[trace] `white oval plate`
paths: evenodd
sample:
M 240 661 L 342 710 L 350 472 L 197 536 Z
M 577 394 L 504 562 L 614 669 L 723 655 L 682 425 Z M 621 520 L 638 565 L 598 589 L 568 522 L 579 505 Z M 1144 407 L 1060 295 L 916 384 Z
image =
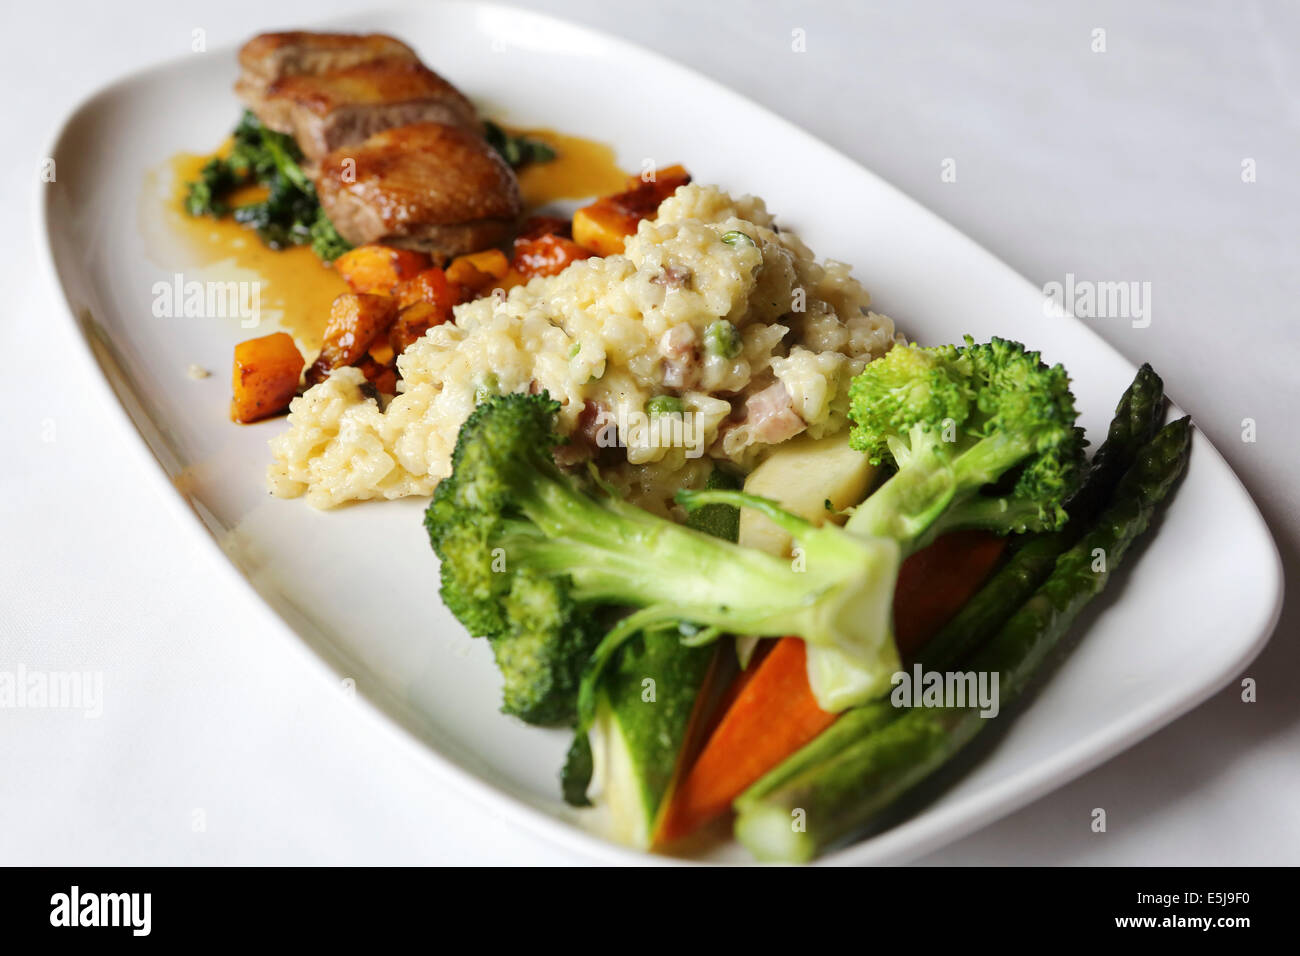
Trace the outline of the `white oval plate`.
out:
M 471 641 L 438 601 L 436 567 L 421 524 L 422 501 L 375 503 L 324 514 L 265 493 L 266 441 L 284 427 L 282 419 L 242 428 L 229 424 L 227 370 L 234 343 L 253 334 L 234 321 L 153 317 L 153 287 L 176 270 L 151 260 L 140 220 L 144 177 L 178 150 L 208 150 L 225 136 L 240 111 L 230 89 L 237 69 L 233 49 L 193 56 L 134 75 L 96 94 L 69 117 L 50 152 L 59 174 L 37 202 L 41 239 L 72 316 L 110 387 L 183 501 L 270 607 L 373 705 L 423 740 L 434 769 L 515 820 L 597 860 L 651 861 L 585 832 L 559 800 L 556 778 L 568 734 L 531 728 L 498 713 L 499 687 L 486 642 Z M 488 4 L 458 2 L 379 12 L 328 26 L 396 34 L 499 118 L 586 135 L 614 144 L 624 167 L 684 161 L 698 180 L 763 196 L 784 225 L 795 228 L 817 253 L 848 262 L 909 337 L 928 342 L 956 341 L 962 333 L 1020 339 L 1070 368 L 1089 434 L 1098 437 L 1135 369 L 1079 321 L 1046 315 L 1041 292 L 977 245 L 864 169 L 785 121 L 691 71 L 616 39 L 546 16 Z M 1012 811 L 1152 733 L 1223 686 L 1260 650 L 1276 621 L 1282 592 L 1279 556 L 1258 511 L 1211 443 L 1198 434 L 1188 474 L 1157 530 L 1078 627 L 1087 634 L 1025 713 L 973 767 L 922 810 L 897 826 L 827 858 L 840 863 L 892 863 L 917 856 Z M 711 860 L 746 860 L 740 847 L 726 843 L 703 856 Z M 185 376 L 192 362 L 217 372 L 198 383 Z

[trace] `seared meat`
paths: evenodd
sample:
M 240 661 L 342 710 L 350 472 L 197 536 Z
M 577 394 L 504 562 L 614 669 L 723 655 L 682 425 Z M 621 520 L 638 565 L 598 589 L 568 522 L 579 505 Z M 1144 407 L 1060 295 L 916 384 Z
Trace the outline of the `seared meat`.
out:
M 407 45 L 392 37 L 381 34 L 316 33 L 297 31 L 262 34 L 247 42 L 238 55 L 243 73 L 236 88 L 243 99 L 262 92 L 269 84 L 284 77 L 302 75 L 316 75 L 383 60 L 414 63 L 419 63 L 417 55 Z
M 664 359 L 663 374 L 663 381 L 666 386 L 679 389 L 694 387 L 700 377 L 699 344 L 695 330 L 689 323 L 680 323 L 673 326 L 662 335 L 659 344 L 659 350 Z M 658 279 L 651 279 L 652 283 Z
M 341 235 L 355 245 L 377 242 L 426 250 L 442 258 L 475 251 L 508 239 L 522 208 L 514 172 L 482 138 L 482 125 L 473 105 L 451 84 L 424 66 L 408 46 L 389 36 L 293 32 L 261 35 L 248 42 L 239 54 L 243 73 L 235 89 L 266 126 L 292 136 L 304 155 L 304 167 L 313 176 L 323 208 Z
M 475 108 L 454 86 L 418 62 L 382 60 L 317 75 L 289 75 L 273 81 L 248 104 L 267 126 L 293 136 L 308 160 L 317 160 L 331 150 L 363 141 L 374 134 L 393 127 L 428 122 L 464 127 L 478 133 L 481 127 Z
M 315 183 L 323 208 L 342 236 L 354 244 L 382 241 L 389 244 L 426 250 L 441 257 L 450 257 L 498 244 L 510 236 L 522 207 L 516 178 L 506 163 L 478 134 L 462 126 L 427 122 L 396 127 L 376 134 L 359 144 L 334 151 L 323 158 Z
M 613 412 L 589 399 L 584 404 L 568 442 L 553 449 L 553 456 L 557 464 L 570 467 L 591 459 L 604 460 L 611 463 L 621 457 L 626 460 L 625 450 L 619 448 L 614 441 L 616 435 Z M 607 432 L 602 445 L 602 432 Z

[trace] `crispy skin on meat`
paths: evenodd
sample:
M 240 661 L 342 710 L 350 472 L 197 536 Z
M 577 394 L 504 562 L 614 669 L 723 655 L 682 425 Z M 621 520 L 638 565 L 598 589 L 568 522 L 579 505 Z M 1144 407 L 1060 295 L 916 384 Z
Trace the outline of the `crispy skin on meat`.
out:
M 262 121 L 271 128 L 292 135 L 309 160 L 317 160 L 331 150 L 361 141 L 385 129 L 416 123 L 430 122 L 464 127 L 478 133 L 481 125 L 474 106 L 451 84 L 418 62 L 382 61 L 357 65 L 325 74 L 286 76 L 272 82 L 252 107 Z
M 240 50 L 239 60 L 243 73 L 239 83 L 248 85 L 249 90 L 259 92 L 272 82 L 288 76 L 320 74 L 382 60 L 418 63 L 418 58 L 414 51 L 397 39 L 383 34 L 318 33 L 295 31 L 261 34 L 248 41 Z
M 321 162 L 316 184 L 323 207 L 339 232 L 354 245 L 379 241 L 428 251 L 439 257 L 455 256 L 494 245 L 509 238 L 522 208 L 514 172 L 479 135 L 462 127 L 435 123 L 419 123 L 382 131 L 360 144 L 329 153 Z

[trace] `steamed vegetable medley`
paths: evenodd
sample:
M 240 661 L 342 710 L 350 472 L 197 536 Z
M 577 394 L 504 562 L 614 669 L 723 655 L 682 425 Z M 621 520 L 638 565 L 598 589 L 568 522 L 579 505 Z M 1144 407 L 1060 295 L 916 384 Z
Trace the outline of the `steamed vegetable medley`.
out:
M 459 431 L 449 474 L 436 488 L 425 522 L 441 564 L 441 598 L 472 634 L 488 638 L 504 681 L 504 711 L 530 723 L 574 726 L 575 737 L 560 779 L 565 799 L 578 806 L 603 804 L 616 837 L 641 847 L 668 847 L 731 815 L 736 837 L 760 859 L 802 861 L 870 831 L 1020 694 L 1084 604 L 1100 591 L 1186 466 L 1190 429 L 1186 418 L 1162 427 L 1164 400 L 1160 379 L 1145 366 L 1121 399 L 1105 442 L 1088 463 L 1066 372 L 1015 342 L 966 343 L 928 348 L 901 344 L 863 367 L 848 385 L 849 430 L 780 444 L 747 477 L 718 465 L 703 488 L 683 489 L 675 497 L 687 516 L 682 524 L 630 503 L 591 461 L 566 468 L 560 405 L 545 392 L 485 396 Z M 929 672 L 987 678 L 998 700 L 900 698 L 897 674 L 916 665 Z

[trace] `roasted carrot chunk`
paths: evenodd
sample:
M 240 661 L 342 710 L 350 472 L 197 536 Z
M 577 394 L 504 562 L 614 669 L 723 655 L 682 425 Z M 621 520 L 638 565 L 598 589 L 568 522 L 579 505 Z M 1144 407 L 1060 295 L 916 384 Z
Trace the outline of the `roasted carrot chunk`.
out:
M 376 244 L 370 244 L 354 248 L 335 260 L 334 267 L 355 293 L 390 293 L 398 283 L 410 278 L 430 266 L 430 257 L 424 253 Z
M 580 245 L 597 255 L 606 256 L 622 252 L 626 238 L 635 233 L 640 220 L 654 217 L 661 202 L 673 194 L 677 188 L 690 182 L 690 175 L 679 164 L 655 171 L 647 176 L 630 178 L 627 191 L 599 199 L 574 213 L 572 228 L 573 238 Z
M 233 396 L 231 408 L 231 418 L 238 423 L 249 423 L 284 412 L 295 395 L 304 364 L 304 360 L 289 334 L 278 332 L 242 342 L 235 346 L 232 379 Z
M 392 365 L 379 362 L 370 356 L 366 356 L 358 364 L 366 379 L 377 391 L 387 395 L 395 395 L 397 379 L 396 372 Z
M 425 302 L 417 302 L 401 311 L 389 329 L 388 342 L 394 355 L 399 355 L 408 347 L 423 336 L 430 328 L 448 321 L 451 316 L 451 308 L 443 308 L 440 304 Z
M 590 257 L 593 253 L 571 240 L 552 233 L 530 239 L 516 239 L 514 243 L 514 254 L 510 268 L 525 280 L 538 276 L 554 276 L 573 262 Z
M 448 281 L 455 285 L 461 287 L 469 298 L 476 297 L 492 287 L 505 278 L 509 268 L 509 261 L 501 250 L 492 249 L 455 258 L 448 266 L 446 272 Z
M 331 313 L 323 335 L 323 343 L 320 355 L 307 372 L 307 384 L 315 384 L 324 380 L 333 369 L 355 364 L 365 356 L 374 340 L 387 331 L 396 314 L 395 300 L 389 295 L 346 293 L 337 297 L 331 307 Z
M 421 271 L 415 276 L 400 283 L 394 289 L 398 310 L 404 309 L 419 302 L 424 302 L 444 307 L 450 315 L 450 308 L 460 300 L 461 290 L 450 282 L 444 270 L 435 267 Z

